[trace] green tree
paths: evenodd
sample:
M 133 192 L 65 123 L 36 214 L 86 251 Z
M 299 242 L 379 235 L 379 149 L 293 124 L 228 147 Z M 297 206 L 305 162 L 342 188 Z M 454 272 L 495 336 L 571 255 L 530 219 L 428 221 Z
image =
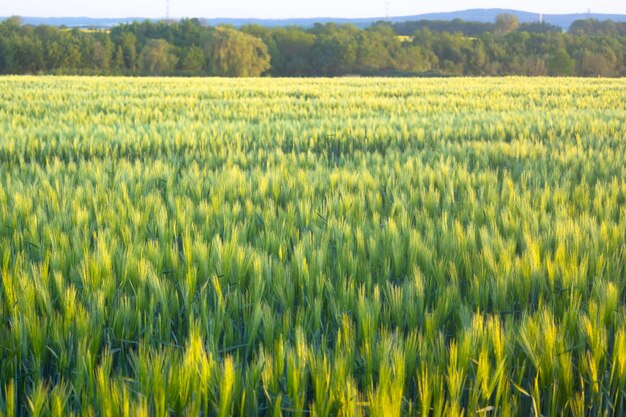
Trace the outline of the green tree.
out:
M 273 39 L 278 53 L 276 59 L 272 55 L 272 62 L 273 72 L 277 75 L 306 75 L 311 73 L 310 52 L 316 38 L 314 35 L 297 28 L 278 28 L 273 31 Z
M 416 73 L 430 71 L 432 67 L 430 60 L 429 60 L 425 51 L 422 47 L 416 45 L 410 44 L 403 44 L 396 53 L 394 57 L 395 68 L 404 72 L 411 72 Z
M 617 58 L 614 52 L 610 50 L 600 52 L 596 52 L 585 50 L 582 55 L 582 58 L 580 62 L 580 70 L 579 74 L 583 76 L 606 77 L 612 77 L 617 75 L 616 65 L 617 67 Z
M 176 55 L 174 54 L 172 45 L 163 39 L 150 39 L 142 50 L 140 56 L 139 60 L 141 63 L 143 71 L 152 74 L 157 75 L 174 71 L 177 61 Z
M 125 67 L 131 70 L 136 70 L 138 62 L 137 61 L 137 38 L 133 33 L 129 32 L 123 32 L 120 37 L 120 47 L 122 48 Z
M 46 45 L 46 51 L 47 55 L 46 59 L 47 65 L 50 70 L 62 73 L 69 73 L 75 71 L 80 66 L 81 58 L 80 49 L 69 41 L 65 36 L 64 36 Z
M 275 40 L 277 32 L 286 29 L 282 28 L 271 28 L 258 24 L 249 24 L 251 25 L 246 25 L 241 28 L 242 32 L 262 40 L 267 47 L 270 58 L 271 73 L 274 75 L 278 73 L 277 69 L 280 65 L 281 59 L 281 53 Z M 295 30 L 301 31 L 301 29 L 297 29 Z
M 113 55 L 113 60 L 111 66 L 113 71 L 117 72 L 122 71 L 125 69 L 125 65 L 124 56 L 123 50 L 121 46 L 118 46 Z
M 486 50 L 482 41 L 479 39 L 473 39 L 463 45 L 462 51 L 465 56 L 466 67 L 464 73 L 470 75 L 482 75 L 487 72 L 486 68 L 488 61 Z
M 213 32 L 204 49 L 209 59 L 208 65 L 209 71 L 212 75 L 236 77 L 256 77 L 261 75 L 267 71 L 270 67 L 270 58 L 267 47 L 261 39 L 252 36 L 227 27 L 218 27 Z
M 203 49 L 197 46 L 192 46 L 185 49 L 181 63 L 181 69 L 185 71 L 197 74 L 201 73 L 204 69 L 206 61 L 206 57 L 204 53 Z
M 10 32 L 14 32 L 19 30 L 23 23 L 23 19 L 19 16 L 12 16 L 3 21 L 2 24 L 6 30 Z
M 552 76 L 570 76 L 574 74 L 575 61 L 572 59 L 565 48 L 560 48 L 550 57 L 547 63 L 548 74 Z
M 378 25 L 365 29 L 359 33 L 356 63 L 356 69 L 360 71 L 375 71 L 392 68 L 393 64 L 392 54 L 396 53 L 400 46 L 400 43 L 393 32 L 392 28 L 388 26 Z
M 437 55 L 439 63 L 439 69 L 446 74 L 462 75 L 466 73 L 467 69 L 467 51 L 471 49 L 471 39 L 459 34 L 455 34 L 443 33 L 433 39 L 432 44 L 432 50 Z
M 2 61 L 3 65 L 2 72 L 12 74 L 36 73 L 44 68 L 44 58 L 42 52 L 43 48 L 38 38 L 31 36 L 20 36 L 16 34 L 2 40 L 2 51 L 3 57 Z
M 347 74 L 354 71 L 357 58 L 358 50 L 357 36 L 359 32 L 357 28 L 351 25 L 339 26 L 332 24 L 326 24 L 328 25 L 316 27 L 315 31 L 319 33 L 311 49 L 311 56 L 312 70 L 318 75 L 333 76 Z
M 114 46 L 109 36 L 90 36 L 85 38 L 86 47 L 82 53 L 83 62 L 88 62 L 90 67 L 94 70 L 100 73 L 109 73 L 111 69 L 112 65 L 114 50 Z
M 530 55 L 531 56 L 515 55 L 509 62 L 507 66 L 507 73 L 511 74 L 527 76 L 544 76 L 548 75 L 545 60 L 541 57 Z
M 519 22 L 517 17 L 513 15 L 504 13 L 505 14 L 497 14 L 495 24 L 496 25 L 495 30 L 496 34 L 500 35 L 504 35 L 516 31 L 519 27 Z

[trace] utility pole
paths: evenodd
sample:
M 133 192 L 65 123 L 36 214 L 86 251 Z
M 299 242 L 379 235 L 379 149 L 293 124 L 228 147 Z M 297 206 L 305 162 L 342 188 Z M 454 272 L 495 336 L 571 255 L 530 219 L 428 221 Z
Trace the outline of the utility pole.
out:
M 170 21 L 170 0 L 166 0 L 166 20 Z
M 386 2 L 386 20 L 389 21 L 390 19 L 390 11 L 389 13 L 390 7 L 390 1 L 388 0 Z

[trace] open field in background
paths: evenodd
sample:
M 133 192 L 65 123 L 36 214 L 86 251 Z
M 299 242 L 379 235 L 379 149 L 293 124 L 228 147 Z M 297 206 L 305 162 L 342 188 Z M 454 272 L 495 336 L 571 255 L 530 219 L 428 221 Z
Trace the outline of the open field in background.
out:
M 205 416 L 547 416 L 622 415 L 626 409 L 626 84 L 623 80 L 503 79 L 120 79 L 27 77 L 0 79 L 0 415 Z

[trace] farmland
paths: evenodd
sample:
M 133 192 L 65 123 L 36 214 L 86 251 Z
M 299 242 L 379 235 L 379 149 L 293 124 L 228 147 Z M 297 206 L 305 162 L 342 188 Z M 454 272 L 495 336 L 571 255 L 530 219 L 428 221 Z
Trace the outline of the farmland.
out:
M 623 80 L 583 79 L 171 79 L 0 77 L 0 415 L 205 416 L 579 416 L 622 415 L 626 407 L 626 85 Z

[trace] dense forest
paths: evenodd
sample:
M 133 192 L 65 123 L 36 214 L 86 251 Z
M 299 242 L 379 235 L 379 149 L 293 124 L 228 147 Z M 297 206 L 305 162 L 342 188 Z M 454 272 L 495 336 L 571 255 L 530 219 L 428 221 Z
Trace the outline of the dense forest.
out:
M 542 23 L 520 24 L 513 15 L 500 15 L 494 23 L 426 21 L 393 24 L 381 22 L 364 29 L 349 25 L 319 24 L 309 28 L 292 27 L 274 28 L 252 25 L 236 28 L 227 26 L 215 27 L 204 26 L 198 19 L 185 19 L 178 21 L 148 21 L 121 25 L 106 30 L 24 25 L 18 16 L 0 22 L 0 74 L 168 75 L 195 76 L 265 76 L 418 75 L 449 75 L 488 76 L 503 75 L 600 76 L 613 77 L 626 75 L 626 24 L 608 21 L 586 20 L 576 21 L 566 33 L 554 26 Z

